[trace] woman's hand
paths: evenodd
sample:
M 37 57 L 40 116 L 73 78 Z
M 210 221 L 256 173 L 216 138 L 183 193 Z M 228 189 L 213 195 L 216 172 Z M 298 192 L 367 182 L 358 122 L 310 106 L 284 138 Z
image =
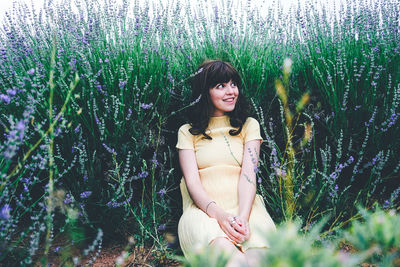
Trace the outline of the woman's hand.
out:
M 234 228 L 243 235 L 244 239 L 243 241 L 245 241 L 249 239 L 250 237 L 250 231 L 249 224 L 247 220 L 240 216 L 235 216 L 234 218 L 236 222 L 236 224 L 234 224 L 235 227 L 237 223 L 238 228 Z
M 246 229 L 242 224 L 242 222 L 239 226 L 238 220 L 237 222 L 238 217 L 236 217 L 232 214 L 223 211 L 221 212 L 220 212 L 216 218 L 220 226 L 223 231 L 229 238 L 237 243 L 241 243 L 248 239 L 248 236 L 246 240 L 245 232 L 246 234 Z

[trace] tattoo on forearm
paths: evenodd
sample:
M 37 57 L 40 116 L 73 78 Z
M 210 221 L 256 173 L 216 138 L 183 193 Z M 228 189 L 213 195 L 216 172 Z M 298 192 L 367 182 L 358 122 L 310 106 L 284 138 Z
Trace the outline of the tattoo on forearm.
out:
M 255 186 L 256 186 L 255 182 L 250 179 L 246 174 L 243 174 L 247 181 Z

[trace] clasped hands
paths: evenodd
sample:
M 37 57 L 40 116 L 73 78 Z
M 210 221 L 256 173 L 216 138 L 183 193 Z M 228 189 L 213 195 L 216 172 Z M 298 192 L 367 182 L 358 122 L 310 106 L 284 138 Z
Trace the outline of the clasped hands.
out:
M 250 235 L 250 233 L 249 224 L 247 220 L 240 216 L 235 216 L 231 214 L 224 212 L 224 213 L 219 216 L 218 216 L 217 220 L 221 228 L 224 232 L 230 239 L 240 244 L 249 239 Z

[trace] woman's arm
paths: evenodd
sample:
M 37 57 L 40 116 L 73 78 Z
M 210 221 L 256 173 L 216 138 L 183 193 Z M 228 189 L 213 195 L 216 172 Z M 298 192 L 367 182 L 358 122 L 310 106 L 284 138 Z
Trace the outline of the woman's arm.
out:
M 199 208 L 205 212 L 207 211 L 208 216 L 215 218 L 218 222 L 221 228 L 228 236 L 230 238 L 236 242 L 240 243 L 244 241 L 244 236 L 233 228 L 230 223 L 234 215 L 230 214 L 226 212 L 217 205 L 208 195 L 205 191 L 201 183 L 198 169 L 194 151 L 191 149 L 179 149 L 179 160 L 180 164 L 185 180 L 188 191 L 191 197 L 194 202 Z
M 252 140 L 245 143 L 244 150 L 241 173 L 240 175 L 238 187 L 239 207 L 239 219 L 244 220 L 243 224 L 248 224 L 248 222 L 251 211 L 252 206 L 255 198 L 256 192 L 256 170 L 258 163 L 258 158 L 261 144 L 260 140 Z

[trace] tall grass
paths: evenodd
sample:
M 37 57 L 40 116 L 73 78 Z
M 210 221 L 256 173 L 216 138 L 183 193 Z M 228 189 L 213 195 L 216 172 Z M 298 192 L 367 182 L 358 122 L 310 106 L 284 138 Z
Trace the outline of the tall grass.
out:
M 254 9 L 246 5 L 236 7 L 231 0 L 211 7 L 214 13 L 208 14 L 206 3 L 172 2 L 164 7 L 155 6 L 153 16 L 149 16 L 149 2 L 143 6 L 125 1 L 120 5 L 108 0 L 101 5 L 88 0 L 75 2 L 78 11 L 74 12 L 69 1 L 61 5 L 49 2 L 40 10 L 32 11 L 22 3 L 7 14 L 3 24 L 0 45 L 0 150 L 2 226 L 0 230 L 2 252 L 0 261 L 28 264 L 36 259 L 35 255 L 52 246 L 43 247 L 42 238 L 53 240 L 69 229 L 84 227 L 78 238 L 71 229 L 71 240 L 85 239 L 91 251 L 101 249 L 102 232 L 105 239 L 132 235 L 140 245 L 156 244 L 162 250 L 167 250 L 169 245 L 162 236 L 167 231 L 175 231 L 180 212 L 178 183 L 180 176 L 175 150 L 176 130 L 185 120 L 185 108 L 191 105 L 189 79 L 204 58 L 219 58 L 231 61 L 239 70 L 243 79 L 243 91 L 254 103 L 253 115 L 260 121 L 265 139 L 262 148 L 259 188 L 275 221 L 284 220 L 286 205 L 278 191 L 278 178 L 287 173 L 288 162 L 284 156 L 286 131 L 283 108 L 275 93 L 275 79 L 283 79 L 281 67 L 285 58 L 293 59 L 292 73 L 287 85 L 289 109 L 306 92 L 310 93 L 310 102 L 303 110 L 293 130 L 293 146 L 303 144 L 291 160 L 293 172 L 293 217 L 302 218 L 306 227 L 326 214 L 332 214 L 328 232 L 344 225 L 356 214 L 355 203 L 369 206 L 377 199 L 393 209 L 398 207 L 398 183 L 400 164 L 396 153 L 399 149 L 400 51 L 399 4 L 392 1 L 360 2 L 356 4 L 348 1 L 336 9 L 338 16 L 329 16 L 325 7 L 319 12 L 312 1 L 292 9 L 285 16 L 281 7 Z M 301 144 L 305 126 L 312 130 L 310 140 Z M 70 95 L 70 84 L 79 79 Z M 56 41 L 52 64 L 53 35 Z M 61 200 L 49 192 L 60 192 Z M 52 201 L 57 204 L 53 210 L 49 205 Z M 52 135 L 46 132 L 53 126 Z

